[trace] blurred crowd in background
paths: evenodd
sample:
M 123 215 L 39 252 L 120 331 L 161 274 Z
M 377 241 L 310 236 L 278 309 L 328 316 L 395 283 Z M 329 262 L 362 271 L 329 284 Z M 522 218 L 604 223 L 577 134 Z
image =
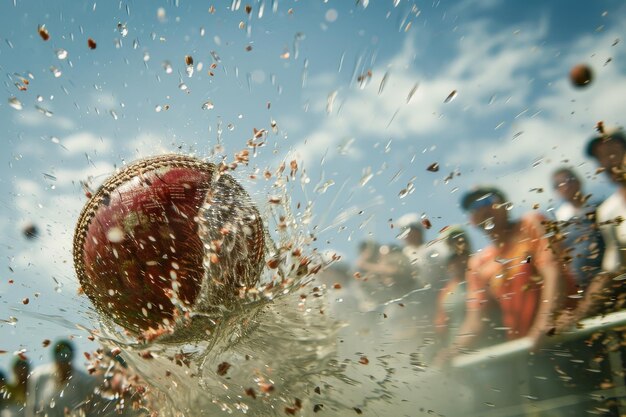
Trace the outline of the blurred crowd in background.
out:
M 560 340 L 556 351 L 551 341 L 575 331 L 582 320 L 624 309 L 625 296 L 623 275 L 626 264 L 626 176 L 625 170 L 626 137 L 621 129 L 607 132 L 599 125 L 599 134 L 588 141 L 585 150 L 615 185 L 615 192 L 602 202 L 590 195 L 578 173 L 571 167 L 558 168 L 552 175 L 553 191 L 563 203 L 550 214 L 534 208 L 519 218 L 512 218 L 510 196 L 516 192 L 485 185 L 465 192 L 460 202 L 472 225 L 485 234 L 490 243 L 482 249 L 473 245 L 465 228 L 461 226 L 446 226 L 434 239 L 426 240 L 428 221 L 415 214 L 407 214 L 395 223 L 401 229 L 400 244 L 382 244 L 373 240 L 360 243 L 357 262 L 352 267 L 336 261 L 318 277 L 332 298 L 329 307 L 337 317 L 348 321 L 347 329 L 340 336 L 357 340 L 360 331 L 368 325 L 349 318 L 362 313 L 374 312 L 392 321 L 390 338 L 419 353 L 421 364 L 445 370 L 454 357 L 475 349 L 524 337 L 530 342 L 532 355 L 525 356 L 521 365 L 529 376 L 523 384 L 519 380 L 519 368 L 509 363 L 458 376 L 476 389 L 493 392 L 498 404 L 515 403 L 523 392 L 536 400 L 578 394 L 583 398 L 538 415 L 619 415 L 624 399 L 624 372 L 616 374 L 610 362 L 624 357 L 623 333 L 612 341 L 605 337 Z M 61 340 L 52 346 L 53 362 L 32 370 L 26 358 L 16 358 L 10 376 L 0 371 L 0 417 L 88 415 L 107 416 L 112 415 L 135 416 L 148 414 L 143 393 L 145 387 L 137 376 L 131 376 L 120 356 L 104 350 L 96 353 L 91 366 L 84 371 L 74 366 L 75 348 L 69 340 Z M 593 399 L 593 393 L 611 388 L 610 394 Z M 480 403 L 493 406 L 483 395 Z

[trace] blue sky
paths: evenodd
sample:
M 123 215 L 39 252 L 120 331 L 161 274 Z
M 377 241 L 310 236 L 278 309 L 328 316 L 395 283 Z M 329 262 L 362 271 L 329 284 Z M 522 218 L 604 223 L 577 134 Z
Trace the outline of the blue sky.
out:
M 7 366 L 14 351 L 24 348 L 36 363 L 48 358 L 41 341 L 72 333 L 83 350 L 93 349 L 81 327 L 97 326 L 87 298 L 78 294 L 71 258 L 72 229 L 86 199 L 79 181 L 89 181 L 94 188 L 120 166 L 139 157 L 176 151 L 219 160 L 222 152 L 214 153 L 219 138 L 227 157 L 244 148 L 254 129 L 269 129 L 268 143 L 238 176 L 264 211 L 273 182 L 248 179 L 250 173 L 276 170 L 282 161 L 298 160 L 300 174 L 290 184 L 293 205 L 311 203 L 313 221 L 301 228 L 318 234 L 317 249 L 334 249 L 352 261 L 358 241 L 368 237 L 392 243 L 398 231 L 390 226 L 404 213 L 414 212 L 428 217 L 433 225 L 429 239 L 445 225 L 468 222 L 457 206 L 462 191 L 477 183 L 491 183 L 506 189 L 518 215 L 537 203 L 545 211 L 557 204 L 549 186 L 549 173 L 563 164 L 575 166 L 587 179 L 587 190 L 602 197 L 612 190 L 603 178 L 594 176 L 595 166 L 582 155 L 582 147 L 599 119 L 610 125 L 623 124 L 626 84 L 624 57 L 625 7 L 621 1 L 527 1 L 479 0 L 423 2 L 395 1 L 240 1 L 211 3 L 185 1 L 129 2 L 12 1 L 0 5 L 0 70 L 5 74 L 0 109 L 0 122 L 5 128 L 0 162 L 0 351 L 0 367 Z M 570 68 L 581 61 L 592 66 L 596 79 L 586 89 L 574 89 L 566 78 Z M 42 235 L 29 242 L 21 235 L 24 224 L 37 224 Z M 186 72 L 185 55 L 193 56 L 194 72 L 190 78 Z M 51 40 L 42 41 L 36 28 L 45 23 Z M 435 161 L 442 167 L 436 174 L 425 170 Z M 28 78 L 28 89 L 22 92 L 14 85 Z M 89 36 L 98 43 L 95 51 L 86 47 Z M 411 183 L 413 191 L 401 199 L 400 194 Z M 443 102 L 456 89 L 455 100 Z M 485 241 L 473 231 L 478 246 Z

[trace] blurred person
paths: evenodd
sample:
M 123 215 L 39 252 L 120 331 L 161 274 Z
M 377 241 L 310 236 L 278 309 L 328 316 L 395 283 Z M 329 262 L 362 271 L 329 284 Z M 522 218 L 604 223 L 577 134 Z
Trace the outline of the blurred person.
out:
M 146 407 L 147 401 L 145 394 L 145 386 L 138 376 L 131 374 L 125 361 L 119 355 L 115 355 L 109 350 L 105 350 L 101 360 L 95 369 L 95 373 L 100 381 L 96 390 L 94 398 L 85 409 L 88 416 L 109 417 L 133 417 L 146 416 L 150 414 Z
M 8 386 L 7 379 L 6 375 L 3 370 L 0 369 L 0 417 L 4 417 L 9 415 L 8 412 L 9 412 L 8 407 L 9 409 L 8 398 L 9 394 L 8 393 Z
M 11 401 L 15 404 L 15 416 L 25 416 L 25 411 L 27 394 L 27 390 L 31 368 L 28 361 L 18 357 L 14 362 L 12 367 L 13 377 L 13 382 L 9 384 L 8 389 Z
M 447 282 L 438 294 L 435 321 L 435 328 L 439 345 L 448 346 L 451 341 L 455 340 L 458 330 L 464 321 L 467 292 L 465 276 L 471 250 L 471 246 L 466 232 L 459 226 L 452 226 L 445 230 L 442 237 L 449 249 L 450 254 L 446 261 L 448 276 Z
M 420 216 L 415 213 L 408 213 L 398 219 L 397 225 L 401 230 L 400 236 L 403 246 L 402 251 L 409 264 L 409 273 L 414 282 L 414 287 L 420 290 L 411 295 L 411 302 L 416 305 L 416 313 L 419 319 L 419 325 L 425 337 L 434 336 L 433 322 L 436 312 L 437 294 L 447 281 L 447 271 L 446 262 L 449 250 L 445 242 L 440 239 L 426 241 L 425 231 Z
M 403 243 L 403 247 L 402 251 L 408 260 L 412 268 L 412 277 L 423 287 L 431 287 L 438 291 L 445 284 L 446 278 L 446 259 L 448 252 L 446 244 L 439 239 L 427 242 L 425 238 L 425 232 L 418 215 L 414 213 L 408 213 L 398 219 L 397 225 L 401 230 L 400 236 Z
M 625 167 L 626 147 L 626 136 L 621 128 L 601 133 L 590 139 L 586 147 L 586 155 L 593 158 L 602 170 L 617 187 L 616 191 L 603 202 L 597 209 L 596 220 L 602 234 L 605 244 L 605 249 L 602 261 L 602 270 L 589 284 L 578 307 L 567 320 L 563 320 L 561 328 L 566 329 L 583 318 L 610 311 L 623 309 L 625 304 L 625 294 L 623 281 L 613 279 L 624 273 L 626 269 L 626 211 L 626 171 Z
M 558 261 L 558 248 L 549 242 L 543 225 L 544 217 L 537 213 L 528 213 L 517 219 L 510 219 L 507 196 L 500 189 L 488 186 L 482 186 L 465 193 L 461 200 L 461 206 L 469 215 L 471 224 L 480 229 L 492 243 L 469 258 L 466 275 L 467 285 L 467 297 L 465 318 L 450 348 L 441 352 L 435 360 L 435 364 L 445 364 L 451 356 L 467 348 L 479 345 L 489 327 L 485 323 L 495 317 L 499 317 L 506 332 L 506 338 L 510 340 L 527 337 L 535 350 L 552 331 L 557 313 L 566 306 L 571 308 L 572 299 L 566 297 L 575 291 L 573 278 L 564 265 Z M 491 398 L 484 392 L 483 400 L 500 406 L 519 405 L 521 400 L 521 387 L 527 385 L 532 395 L 545 400 L 548 396 L 546 392 L 541 392 L 532 375 L 548 366 L 546 358 L 540 355 L 541 359 L 534 361 L 522 356 L 513 361 L 490 364 L 488 370 L 490 385 L 500 387 L 498 395 Z
M 577 174 L 571 168 L 563 167 L 556 170 L 552 175 L 553 188 L 562 200 L 562 202 L 554 213 L 557 221 L 556 227 L 558 234 L 563 236 L 562 246 L 563 250 L 563 260 L 571 263 L 571 271 L 574 276 L 579 291 L 583 291 L 591 281 L 601 270 L 602 259 L 604 251 L 604 241 L 595 221 L 597 207 L 600 203 L 585 195 L 582 188 L 582 182 Z
M 362 286 L 373 303 L 377 305 L 393 298 L 399 297 L 405 294 L 411 286 L 407 260 L 406 262 L 399 247 L 394 245 L 381 245 L 375 242 L 367 241 L 360 244 L 360 254 L 355 265 L 361 277 Z
M 567 296 L 575 291 L 573 279 L 567 268 L 559 263 L 543 226 L 544 217 L 537 213 L 529 213 L 518 219 L 510 219 L 506 196 L 500 189 L 485 186 L 466 192 L 461 201 L 462 208 L 469 213 L 471 223 L 482 230 L 492 243 L 469 259 L 467 276 L 468 290 L 466 317 L 455 343 L 456 348 L 468 347 L 476 342 L 476 338 L 484 329 L 484 317 L 488 315 L 488 308 L 497 308 L 507 329 L 507 339 L 529 337 L 535 346 L 553 327 L 555 314 L 566 305 Z
M 74 358 L 74 346 L 69 340 L 59 340 L 52 349 L 53 357 L 53 363 L 40 366 L 34 370 L 31 381 L 28 386 L 26 413 L 27 417 L 43 416 L 52 417 L 63 417 L 87 405 L 91 399 L 96 385 L 95 379 L 73 366 L 72 362 Z

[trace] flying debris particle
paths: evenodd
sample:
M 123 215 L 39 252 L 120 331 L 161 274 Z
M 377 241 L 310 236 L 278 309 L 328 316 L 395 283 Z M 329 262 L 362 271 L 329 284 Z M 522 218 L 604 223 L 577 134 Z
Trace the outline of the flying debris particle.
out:
M 252 6 L 250 6 L 249 4 L 245 6 L 245 10 L 246 14 L 248 14 L 249 15 L 252 11 Z
M 164 61 L 162 65 L 163 65 L 164 71 L 165 69 L 166 74 L 170 74 L 173 72 L 173 68 L 170 62 L 168 61 Z
M 114 120 L 118 120 L 118 114 L 114 111 L 116 110 L 111 110 L 110 113 Z
M 252 388 L 247 388 L 245 391 L 245 393 L 246 395 L 252 397 L 250 398 L 256 399 L 256 394 L 254 389 Z
M 368 70 L 368 71 L 362 74 L 357 77 L 357 81 L 359 84 L 360 89 L 364 89 L 367 85 L 371 79 L 373 74 L 371 70 Z
M 381 95 L 386 85 L 386 84 L 389 74 L 390 73 L 386 72 L 383 77 L 381 81 L 379 86 L 378 95 Z
M 446 98 L 444 101 L 444 103 L 449 103 L 453 101 L 457 96 L 457 90 L 453 90 Z
M 128 34 L 128 29 L 125 23 L 123 23 L 119 22 L 117 25 L 118 32 L 120 33 L 122 37 L 126 37 Z
M 335 90 L 328 95 L 326 108 L 326 112 L 327 114 L 331 114 L 333 110 L 334 103 L 338 93 L 337 90 Z
M 50 37 L 50 35 L 45 25 L 39 25 L 38 28 L 38 32 L 40 36 L 44 41 L 48 41 Z
M 96 49 L 97 45 L 95 41 L 91 38 L 88 38 L 87 43 L 88 47 L 92 50 Z
M 204 110 L 210 110 L 214 109 L 214 106 L 213 102 L 209 101 L 205 101 L 207 102 L 203 103 L 202 108 Z
M 222 376 L 226 375 L 226 374 L 231 366 L 228 362 L 223 362 L 218 365 L 217 372 L 218 375 Z
M 23 106 L 21 102 L 15 97 L 10 97 L 8 101 L 9 105 L 16 110 L 18 110 L 18 111 L 23 109 Z
M 375 175 L 372 173 L 372 169 L 370 165 L 365 169 L 364 170 L 363 175 L 358 184 L 362 187 L 366 185 L 373 177 Z
M 22 304 L 25 305 L 29 304 L 30 301 L 28 297 L 27 297 L 22 300 Z
M 415 84 L 410 91 L 408 95 L 406 101 L 408 105 L 411 101 L 419 86 L 419 83 L 415 83 Z
M 22 229 L 22 233 L 25 238 L 29 240 L 33 240 L 39 237 L 39 229 L 33 224 L 28 224 Z
M 427 167 L 427 171 L 434 172 L 438 172 L 439 170 L 439 165 L 436 161 L 435 163 L 433 163 Z
M 159 7 L 157 10 L 157 19 L 162 23 L 166 21 L 166 11 L 163 7 Z
M 315 404 L 313 408 L 314 413 L 316 413 L 322 410 L 323 408 L 323 404 Z
M 604 121 L 598 121 L 596 124 L 595 128 L 598 133 L 603 134 L 605 133 Z
M 53 113 L 51 111 L 41 107 L 37 105 L 35 107 L 39 112 L 43 114 L 47 117 L 52 117 L 53 115 Z
M 356 413 L 356 414 L 360 415 L 362 414 L 362 410 L 361 409 L 357 407 L 353 407 L 353 408 Z
M 185 64 L 188 66 L 192 66 L 194 61 L 193 62 L 193 57 L 189 55 L 186 55 L 185 58 Z
M 327 10 L 325 14 L 325 20 L 330 23 L 334 22 L 337 20 L 338 16 L 338 12 L 336 9 L 332 8 L 328 10 Z
M 421 224 L 425 227 L 424 228 L 428 230 L 431 229 L 432 225 L 429 219 L 428 218 L 424 218 L 421 220 Z
M 124 239 L 124 232 L 121 228 L 117 227 L 112 227 L 107 231 L 107 235 L 106 235 L 109 242 L 114 243 L 118 243 L 123 241 Z
M 359 363 L 365 365 L 369 364 L 369 359 L 365 356 L 361 356 L 359 360 Z
M 611 46 L 616 46 L 620 41 L 619 37 L 618 39 L 617 37 L 612 44 Z
M 57 78 L 61 77 L 62 73 L 57 67 L 52 66 L 51 65 L 50 70 L 55 78 Z
M 322 194 L 326 192 L 329 188 L 335 184 L 335 181 L 331 179 L 330 179 L 317 186 L 314 191 L 317 193 Z
M 44 339 L 42 342 L 42 347 L 46 348 L 47 347 L 50 345 L 51 341 L 48 339 Z

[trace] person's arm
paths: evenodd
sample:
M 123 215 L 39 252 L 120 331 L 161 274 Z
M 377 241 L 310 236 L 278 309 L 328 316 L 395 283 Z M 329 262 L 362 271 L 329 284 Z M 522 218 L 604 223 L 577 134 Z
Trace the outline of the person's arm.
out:
M 26 398 L 25 413 L 25 417 L 36 417 L 35 409 L 38 403 L 37 394 L 39 390 L 38 384 L 39 386 L 40 377 L 36 373 L 29 378 L 29 382 L 27 387 Z
M 433 362 L 437 366 L 445 366 L 449 363 L 449 359 L 458 354 L 464 349 L 471 347 L 483 331 L 485 311 L 484 303 L 487 297 L 484 286 L 480 282 L 480 278 L 478 272 L 481 268 L 481 262 L 477 259 L 471 259 L 466 272 L 465 276 L 468 288 L 467 293 L 465 318 L 450 346 L 444 349 L 437 354 Z
M 449 347 L 442 349 L 435 357 L 433 361 L 433 365 L 443 367 L 449 365 L 451 358 L 457 355 L 467 348 L 473 345 L 482 332 L 483 328 L 483 313 L 481 309 L 472 309 L 467 311 L 464 321 L 459 330 L 456 336 Z
M 573 278 L 566 267 L 562 267 L 559 261 L 562 254 L 562 249 L 559 242 L 551 241 L 546 237 L 546 232 L 542 223 L 544 216 L 533 214 L 522 219 L 528 235 L 535 243 L 533 253 L 529 260 L 533 265 L 541 280 L 539 302 L 533 323 L 527 335 L 533 341 L 533 346 L 537 347 L 541 341 L 555 326 L 555 315 L 564 306 L 568 291 L 573 291 Z
M 541 339 L 554 327 L 554 315 L 562 305 L 566 295 L 566 291 L 565 278 L 555 259 L 537 266 L 537 271 L 542 278 L 542 282 L 539 303 L 534 321 L 529 331 L 527 336 L 531 338 L 534 346 L 539 344 Z
M 589 283 L 584 292 L 584 296 L 579 302 L 574 310 L 560 317 L 557 326 L 557 331 L 564 331 L 568 330 L 581 320 L 595 315 L 599 313 L 600 308 L 607 298 L 607 294 L 614 278 L 620 274 L 617 272 L 608 272 L 615 267 L 620 255 L 617 245 L 611 231 L 610 225 L 604 225 L 599 224 L 602 240 L 602 271 L 595 276 Z

